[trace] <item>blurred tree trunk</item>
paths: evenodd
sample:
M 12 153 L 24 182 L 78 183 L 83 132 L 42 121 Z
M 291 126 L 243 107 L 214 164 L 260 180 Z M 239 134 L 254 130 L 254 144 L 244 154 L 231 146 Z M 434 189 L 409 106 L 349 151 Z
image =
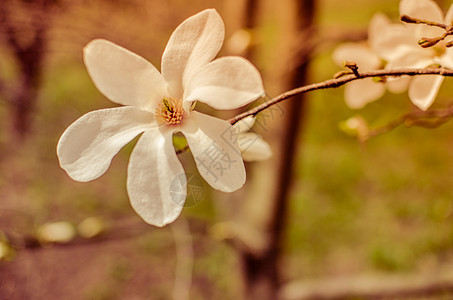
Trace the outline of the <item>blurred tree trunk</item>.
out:
M 18 85 L 11 96 L 12 110 L 12 123 L 14 132 L 22 139 L 30 130 L 32 126 L 32 119 L 38 99 L 39 92 L 38 91 L 42 81 L 43 66 L 45 49 L 47 44 L 46 31 L 46 24 L 41 24 L 36 28 L 35 37 L 32 43 L 26 47 L 17 47 L 14 52 L 17 62 L 20 67 L 20 78 L 18 81 Z
M 283 241 L 288 214 L 289 192 L 292 181 L 293 167 L 296 162 L 296 149 L 300 144 L 298 139 L 301 126 L 304 122 L 306 110 L 305 96 L 302 94 L 289 101 L 286 105 L 286 115 L 283 124 L 283 136 L 277 174 L 273 177 L 278 181 L 272 200 L 271 212 L 266 229 L 267 233 L 266 246 L 263 250 L 258 252 L 243 250 L 241 254 L 245 279 L 246 299 L 258 299 L 263 300 L 278 299 L 278 294 L 282 281 L 280 267 Z M 293 67 L 288 77 L 288 85 L 284 88 L 291 89 L 306 84 L 308 68 L 313 46 L 311 42 L 314 31 L 315 0 L 295 0 L 296 9 L 295 16 L 296 36 L 295 40 L 297 44 L 293 46 L 295 52 L 289 54 L 290 62 Z
M 11 118 L 12 128 L 11 132 L 16 140 L 22 140 L 30 130 L 32 126 L 32 118 L 38 99 L 38 91 L 42 81 L 44 62 L 48 43 L 48 39 L 47 35 L 51 16 L 51 8 L 57 1 L 49 0 L 34 1 L 32 2 L 23 0 L 19 1 L 0 0 L 0 26 L 3 32 L 3 37 L 16 62 L 18 73 L 16 83 L 10 87 L 2 82 L 3 90 L 0 90 L 5 98 L 11 106 Z M 23 10 L 27 16 L 26 20 L 15 19 L 15 14 L 17 9 Z
M 259 9 L 258 4 L 259 6 L 259 0 L 246 0 L 244 19 L 244 26 L 246 30 L 252 30 L 256 27 L 257 23 L 258 13 Z M 246 50 L 244 57 L 253 62 L 254 61 L 255 47 L 254 43 L 252 42 Z

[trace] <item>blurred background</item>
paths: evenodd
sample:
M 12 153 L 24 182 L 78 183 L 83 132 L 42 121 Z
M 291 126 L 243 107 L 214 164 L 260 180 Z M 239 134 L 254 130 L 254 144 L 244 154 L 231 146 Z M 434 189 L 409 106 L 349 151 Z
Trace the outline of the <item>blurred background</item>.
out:
M 365 39 L 369 19 L 377 12 L 383 12 L 397 22 L 399 1 L 331 0 L 193 0 L 109 0 L 0 0 L 0 299 L 263 299 L 368 299 L 390 295 L 388 299 L 452 299 L 453 281 L 453 126 L 450 122 L 434 129 L 403 126 L 363 143 L 343 132 L 339 124 L 358 113 L 374 127 L 386 124 L 404 113 L 416 110 L 405 93 L 398 95 L 390 94 L 356 112 L 344 105 L 343 88 L 311 92 L 302 99 L 290 100 L 259 117 L 257 130 L 271 145 L 275 156 L 267 161 L 247 164 L 248 174 L 246 186 L 236 193 L 226 194 L 214 191 L 202 181 L 203 198 L 187 204 L 180 219 L 165 228 L 155 228 L 144 223 L 131 208 L 126 191 L 126 172 L 129 155 L 137 138 L 116 156 L 106 174 L 93 182 L 79 183 L 71 180 L 59 166 L 55 147 L 62 133 L 72 122 L 89 111 L 115 106 L 95 88 L 84 67 L 81 50 L 93 38 L 105 38 L 138 53 L 159 68 L 161 55 L 172 32 L 184 19 L 206 8 L 216 8 L 226 23 L 226 41 L 220 55 L 240 55 L 248 58 L 261 70 L 268 97 L 272 98 L 292 87 L 327 80 L 341 69 L 331 59 L 332 50 L 341 42 Z M 453 90 L 447 77 L 434 105 L 434 109 L 447 107 L 451 102 Z M 187 172 L 196 173 L 190 153 L 180 155 Z M 216 112 L 206 107 L 199 108 L 228 119 L 238 112 Z M 450 1 L 437 1 L 446 12 Z

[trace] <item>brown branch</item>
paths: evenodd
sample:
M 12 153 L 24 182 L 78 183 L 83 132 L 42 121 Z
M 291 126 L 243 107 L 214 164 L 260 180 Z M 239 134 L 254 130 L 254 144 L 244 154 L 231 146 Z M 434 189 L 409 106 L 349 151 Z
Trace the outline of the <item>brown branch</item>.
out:
M 349 69 L 352 74 L 353 74 L 357 77 L 360 76 L 359 71 L 359 69 L 356 63 L 352 62 L 346 62 L 345 61 L 344 66 Z M 347 75 L 346 73 L 345 75 Z M 338 76 L 337 78 L 339 78 Z
M 405 69 L 385 70 L 381 70 L 365 72 L 357 72 L 357 74 L 346 75 L 335 79 L 330 79 L 325 81 L 304 86 L 288 91 L 250 110 L 236 116 L 228 121 L 233 125 L 242 119 L 249 116 L 255 116 L 260 112 L 274 105 L 297 95 L 306 93 L 312 91 L 339 87 L 349 82 L 356 80 L 373 77 L 403 76 L 405 75 L 409 76 L 424 75 L 440 75 L 449 77 L 453 77 L 453 70 L 442 68 L 428 68 L 424 69 L 404 68 Z
M 411 17 L 407 15 L 401 15 L 400 18 L 400 20 L 406 23 L 415 24 L 423 24 L 435 27 L 438 27 L 448 30 L 449 26 L 448 25 L 432 21 L 425 20 L 413 17 Z
M 255 116 L 262 111 L 268 108 L 292 97 L 312 91 L 339 87 L 349 82 L 361 79 L 373 77 L 406 76 L 429 75 L 439 75 L 449 77 L 453 77 L 453 70 L 442 68 L 429 68 L 423 69 L 409 68 L 390 70 L 379 70 L 359 73 L 357 69 L 353 75 L 349 66 L 349 70 L 338 73 L 334 79 L 330 79 L 325 81 L 304 86 L 293 89 L 283 93 L 268 101 L 234 117 L 228 120 L 232 125 L 249 116 Z M 407 119 L 412 116 L 423 114 L 425 117 L 434 111 L 420 112 L 421 111 L 409 113 L 381 128 L 377 128 L 375 133 L 374 131 L 371 136 L 366 136 L 364 140 L 389 131 L 404 123 L 402 120 L 403 118 Z M 175 151 L 178 155 L 190 149 L 188 145 L 182 149 Z M 453 110 L 449 116 L 453 117 Z
M 401 15 L 400 20 L 406 23 L 413 24 L 422 24 L 430 26 L 437 27 L 444 29 L 446 31 L 442 36 L 431 38 L 423 38 L 418 42 L 421 47 L 426 48 L 431 47 L 435 45 L 439 42 L 443 40 L 447 37 L 453 35 L 453 28 L 452 24 L 448 25 L 432 21 L 425 20 L 413 17 L 411 17 L 407 15 Z M 446 43 L 446 47 L 449 47 L 453 46 L 453 44 L 451 41 Z
M 369 139 L 388 132 L 402 125 L 404 125 L 408 127 L 415 126 L 427 128 L 436 128 L 444 124 L 450 120 L 453 116 L 453 105 L 444 109 L 440 109 L 427 111 L 416 111 L 407 113 L 394 120 L 389 123 L 379 127 L 369 130 L 364 135 L 358 136 L 359 140 L 363 142 Z

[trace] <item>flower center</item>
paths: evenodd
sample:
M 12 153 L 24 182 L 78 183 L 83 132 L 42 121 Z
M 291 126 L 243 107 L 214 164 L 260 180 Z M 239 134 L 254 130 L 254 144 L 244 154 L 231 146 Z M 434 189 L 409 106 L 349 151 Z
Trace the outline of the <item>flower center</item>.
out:
M 161 125 L 177 125 L 181 123 L 184 113 L 183 104 L 182 100 L 174 98 L 167 97 L 163 98 L 161 103 L 159 103 L 155 111 L 156 121 Z

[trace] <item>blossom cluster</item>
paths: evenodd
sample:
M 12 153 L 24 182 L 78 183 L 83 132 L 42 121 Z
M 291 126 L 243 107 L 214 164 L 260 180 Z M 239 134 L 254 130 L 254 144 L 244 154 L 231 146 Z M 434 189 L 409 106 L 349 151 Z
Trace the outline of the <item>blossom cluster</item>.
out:
M 341 45 L 333 52 L 333 60 L 340 65 L 346 61 L 355 62 L 361 71 L 370 71 L 383 69 L 441 67 L 453 69 L 453 48 L 446 47 L 452 39 L 451 35 L 441 38 L 445 33 L 444 29 L 426 24 L 402 23 L 393 23 L 384 15 L 379 13 L 374 16 L 370 22 L 368 30 L 368 41 L 361 43 L 349 43 Z M 345 100 L 348 106 L 355 109 L 362 108 L 367 104 L 381 97 L 387 89 L 392 92 L 403 92 L 408 89 L 408 95 L 413 104 L 422 110 L 427 110 L 433 102 L 445 77 L 438 75 L 385 78 L 379 81 L 369 78 L 349 83 L 345 88 Z M 451 25 L 453 20 L 453 4 L 445 15 L 434 0 L 401 0 L 399 7 L 400 15 L 445 25 Z M 436 42 L 429 46 L 423 41 L 435 40 Z

